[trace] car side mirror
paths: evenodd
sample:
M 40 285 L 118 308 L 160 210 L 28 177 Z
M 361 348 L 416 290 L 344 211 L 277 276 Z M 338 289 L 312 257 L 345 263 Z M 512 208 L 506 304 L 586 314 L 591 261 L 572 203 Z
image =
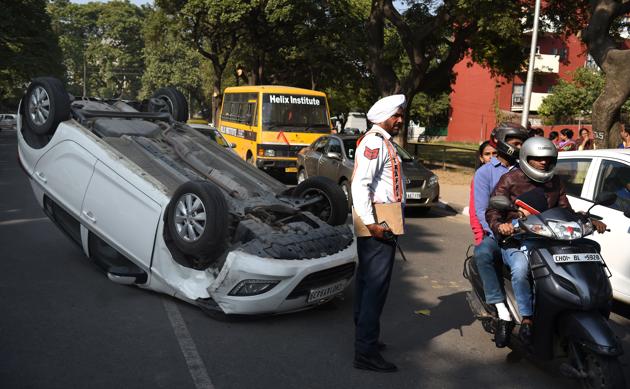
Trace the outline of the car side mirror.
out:
M 236 148 L 237 144 L 236 146 L 236 143 L 230 142 L 230 144 L 229 142 L 230 148 Z
M 495 209 L 507 211 L 511 210 L 515 210 L 516 208 L 509 199 L 508 197 L 504 196 L 494 196 L 490 198 L 489 204 L 489 208 L 493 208 Z
M 606 206 L 610 206 L 616 202 L 617 196 L 614 192 L 601 192 L 597 197 L 595 203 L 601 205 Z
M 328 152 L 326 155 L 328 158 L 336 160 L 342 160 L 341 154 L 337 152 Z

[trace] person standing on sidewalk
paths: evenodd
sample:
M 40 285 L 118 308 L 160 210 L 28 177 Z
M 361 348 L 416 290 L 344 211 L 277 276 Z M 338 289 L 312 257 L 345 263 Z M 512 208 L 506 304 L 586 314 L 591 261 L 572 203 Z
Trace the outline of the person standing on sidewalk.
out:
M 354 209 L 363 224 L 367 227 L 371 236 L 357 238 L 357 248 L 359 262 L 355 282 L 354 320 L 355 326 L 355 349 L 354 368 L 383 372 L 395 372 L 397 367 L 383 358 L 379 351 L 386 346 L 379 341 L 380 333 L 380 317 L 388 293 L 394 261 L 396 242 L 385 238 L 386 233 L 391 232 L 388 227 L 376 223 L 374 205 L 380 203 L 404 203 L 405 195 L 405 187 L 401 161 L 391 138 L 401 130 L 404 122 L 404 112 L 405 96 L 400 94 L 382 98 L 371 107 L 367 114 L 367 119 L 375 125 L 360 139 L 355 154 L 355 166 L 351 187 Z
M 497 150 L 498 155 L 477 170 L 473 180 L 475 213 L 484 230 L 484 237 L 480 243 L 474 247 L 474 260 L 482 280 L 486 304 L 495 305 L 498 314 L 499 320 L 495 334 L 495 345 L 500 348 L 508 346 L 509 338 L 513 324 L 511 316 L 505 304 L 505 297 L 495 267 L 495 260 L 501 259 L 501 251 L 491 229 L 486 220 L 486 212 L 489 203 L 490 195 L 501 177 L 512 169 L 517 162 L 519 148 L 528 137 L 527 131 L 523 126 L 513 123 L 500 123 L 492 132 L 490 141 Z

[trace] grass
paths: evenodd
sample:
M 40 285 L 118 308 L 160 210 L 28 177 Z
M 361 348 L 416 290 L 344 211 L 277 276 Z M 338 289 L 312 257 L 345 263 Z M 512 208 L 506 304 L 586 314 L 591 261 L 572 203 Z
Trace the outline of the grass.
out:
M 415 155 L 418 160 L 430 165 L 438 166 L 447 165 L 453 165 L 471 168 L 475 168 L 477 160 L 477 145 L 462 143 L 446 142 L 440 143 L 428 143 L 408 144 L 406 148 L 411 154 Z

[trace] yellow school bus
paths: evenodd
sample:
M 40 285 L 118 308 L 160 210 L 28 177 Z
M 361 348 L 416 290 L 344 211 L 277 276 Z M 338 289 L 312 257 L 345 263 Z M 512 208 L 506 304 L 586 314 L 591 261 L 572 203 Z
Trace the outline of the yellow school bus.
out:
M 243 86 L 225 88 L 218 127 L 227 139 L 236 145 L 235 150 L 242 158 L 260 168 L 271 169 L 281 169 L 287 172 L 296 172 L 296 155 L 304 147 L 309 145 L 323 134 L 330 134 L 332 129 L 326 94 L 317 91 L 283 86 Z

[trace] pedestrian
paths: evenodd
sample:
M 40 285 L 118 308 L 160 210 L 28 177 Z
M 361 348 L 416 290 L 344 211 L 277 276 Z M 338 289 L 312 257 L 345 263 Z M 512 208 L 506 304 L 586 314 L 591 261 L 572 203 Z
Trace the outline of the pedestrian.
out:
M 595 145 L 593 141 L 590 137 L 590 131 L 586 128 L 581 128 L 579 132 L 580 137 L 578 139 L 578 150 L 593 150 L 595 149 Z
M 398 94 L 379 99 L 367 112 L 367 119 L 374 124 L 359 141 L 355 154 L 355 166 L 351 187 L 354 209 L 361 223 L 368 229 L 369 236 L 357 237 L 358 265 L 355 282 L 354 320 L 355 326 L 355 349 L 354 368 L 381 372 L 392 372 L 397 370 L 396 365 L 385 360 L 379 352 L 386 347 L 380 340 L 380 316 L 386 300 L 391 278 L 396 247 L 395 236 L 391 239 L 387 239 L 387 235 L 392 233 L 389 227 L 377 223 L 374 210 L 378 204 L 400 204 L 400 213 L 399 217 L 402 223 L 405 195 L 405 182 L 400 158 L 391 138 L 401 132 L 404 122 L 404 112 L 405 96 Z
M 550 131 L 548 139 L 553 143 L 556 148 L 558 148 L 559 138 L 559 133 L 556 131 Z
M 479 245 L 485 236 L 483 228 L 476 215 L 474 203 L 474 178 L 471 182 L 469 202 L 469 215 L 471 228 L 473 232 L 475 246 Z M 478 150 L 479 167 L 489 162 L 492 158 L 497 156 L 496 148 L 491 145 L 489 140 L 488 140 L 481 143 Z
M 630 148 L 630 130 L 624 127 L 622 127 L 620 131 L 620 135 L 622 139 L 622 141 L 618 146 L 618 148 L 625 149 Z
M 577 145 L 573 139 L 573 129 L 565 128 L 560 131 L 559 137 L 560 141 L 557 146 L 558 151 L 573 151 L 577 149 Z

